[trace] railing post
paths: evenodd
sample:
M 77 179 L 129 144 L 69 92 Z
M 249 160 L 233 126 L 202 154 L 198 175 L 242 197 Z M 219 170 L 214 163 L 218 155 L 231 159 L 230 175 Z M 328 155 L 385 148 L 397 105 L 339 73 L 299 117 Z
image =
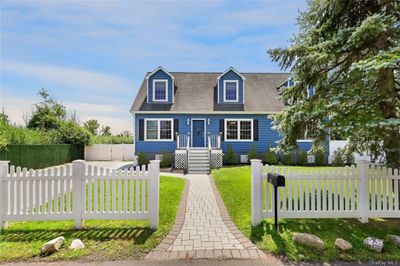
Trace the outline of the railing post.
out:
M 86 188 L 85 175 L 85 160 L 74 160 L 72 165 L 73 183 L 73 190 L 72 188 L 73 196 L 73 206 L 72 210 L 74 214 L 75 226 L 76 229 L 81 229 L 83 224 L 83 215 L 86 204 L 86 200 L 84 197 Z
M 5 191 L 7 188 L 4 183 L 8 173 L 8 167 L 9 161 L 0 161 L 0 234 L 2 230 L 1 229 L 6 228 L 7 224 L 5 220 L 6 210 L 7 199 L 6 198 L 6 191 Z
M 217 140 L 217 148 L 220 149 L 221 149 L 221 134 L 219 134 Z
M 257 159 L 252 159 L 251 162 L 251 202 L 252 222 L 252 226 L 256 226 L 261 223 L 260 222 L 261 218 L 261 205 L 262 201 L 261 192 L 261 185 L 262 165 L 261 160 Z
M 358 220 L 362 223 L 368 223 L 369 209 L 369 162 L 365 160 L 359 160 L 358 162 L 357 160 L 358 176 L 357 199 L 357 207 L 359 214 Z
M 187 140 L 187 144 L 186 142 L 187 148 L 187 150 L 189 150 L 190 144 L 190 135 L 188 132 Z
M 158 227 L 159 221 L 159 179 L 160 161 L 158 160 L 152 160 L 149 165 L 148 168 L 148 178 L 149 182 L 148 191 L 148 211 L 151 229 L 155 229 Z
M 176 142 L 177 140 L 176 146 L 178 150 L 180 147 L 180 135 L 178 133 L 174 133 L 176 134 Z

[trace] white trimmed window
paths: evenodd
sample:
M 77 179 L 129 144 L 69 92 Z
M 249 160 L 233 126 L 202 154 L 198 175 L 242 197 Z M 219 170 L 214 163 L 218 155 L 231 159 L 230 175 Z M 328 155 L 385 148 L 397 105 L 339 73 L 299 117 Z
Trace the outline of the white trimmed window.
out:
M 172 141 L 173 139 L 173 119 L 145 119 L 145 141 Z
M 224 80 L 224 101 L 227 102 L 238 102 L 239 100 L 239 90 L 238 86 L 239 84 L 238 80 Z
M 253 119 L 225 119 L 225 141 L 253 141 Z
M 168 92 L 167 87 L 168 89 L 168 80 L 154 79 L 153 82 L 153 101 L 167 101 L 168 99 Z

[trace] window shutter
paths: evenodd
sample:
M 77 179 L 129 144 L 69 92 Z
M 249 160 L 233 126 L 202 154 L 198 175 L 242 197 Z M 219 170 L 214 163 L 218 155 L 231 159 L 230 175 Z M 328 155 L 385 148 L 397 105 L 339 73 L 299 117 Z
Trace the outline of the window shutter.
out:
M 220 119 L 220 122 L 219 131 L 222 135 L 221 136 L 221 141 L 224 141 L 224 137 L 225 133 L 224 128 L 224 119 Z
M 258 121 L 259 120 L 255 119 L 253 121 L 253 141 L 258 141 L 259 137 L 259 128 Z
M 139 119 L 139 141 L 143 141 L 144 139 L 144 119 Z
M 174 140 L 176 140 L 176 134 L 179 134 L 179 119 L 174 119 L 174 133 L 173 131 L 174 136 Z

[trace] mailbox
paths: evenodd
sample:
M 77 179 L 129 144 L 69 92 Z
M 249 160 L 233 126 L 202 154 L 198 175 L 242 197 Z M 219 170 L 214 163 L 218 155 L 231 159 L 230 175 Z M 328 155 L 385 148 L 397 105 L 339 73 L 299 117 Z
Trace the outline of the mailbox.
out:
M 284 187 L 285 185 L 285 177 L 282 175 L 277 174 L 273 173 L 268 173 L 268 179 L 267 179 L 269 183 L 270 183 L 275 187 Z
M 278 231 L 278 187 L 285 187 L 285 177 L 282 175 L 274 173 L 268 173 L 267 177 L 267 181 L 273 185 L 274 187 L 274 217 L 275 223 L 274 221 L 275 226 L 275 230 Z

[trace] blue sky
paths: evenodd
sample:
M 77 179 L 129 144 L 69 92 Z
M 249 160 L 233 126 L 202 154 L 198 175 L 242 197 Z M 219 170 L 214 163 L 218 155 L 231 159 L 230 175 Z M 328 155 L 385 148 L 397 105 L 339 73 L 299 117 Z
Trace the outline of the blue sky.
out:
M 110 125 L 115 133 L 125 130 L 132 130 L 132 118 L 128 111 L 139 87 L 146 73 L 161 65 L 170 71 L 223 71 L 232 66 L 242 72 L 280 72 L 279 66 L 271 61 L 266 52 L 270 48 L 288 46 L 290 38 L 297 32 L 296 19 L 299 10 L 306 10 L 305 0 L 287 1 L 145 1 L 141 2 L 125 1 L 1 1 L 1 63 L 0 67 L 1 83 L 0 105 L 10 117 L 13 122 L 23 124 L 23 117 L 32 110 L 33 104 L 39 100 L 37 93 L 40 88 L 46 89 L 69 109 L 76 112 L 80 121 L 96 118 L 103 125 Z

